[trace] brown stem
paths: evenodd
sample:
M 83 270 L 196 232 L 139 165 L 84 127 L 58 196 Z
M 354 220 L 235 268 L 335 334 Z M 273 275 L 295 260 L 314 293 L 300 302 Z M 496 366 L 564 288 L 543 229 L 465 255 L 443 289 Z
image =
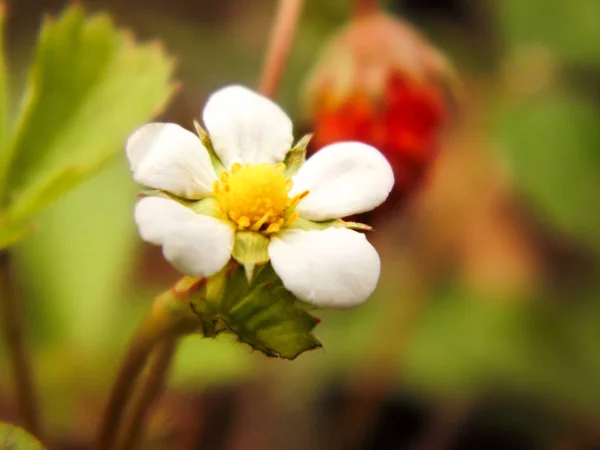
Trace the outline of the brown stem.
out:
M 160 341 L 175 339 L 179 335 L 191 331 L 199 325 L 198 318 L 189 307 L 187 296 L 182 296 L 174 289 L 166 292 L 156 299 L 150 314 L 141 325 L 131 341 L 125 356 L 118 371 L 101 424 L 96 445 L 97 450 L 112 450 L 115 446 L 120 422 L 133 394 L 136 383 L 145 366 L 151 352 Z
M 299 21 L 303 0 L 279 0 L 278 9 L 270 37 L 264 68 L 259 83 L 259 91 L 264 95 L 270 97 L 274 96 L 280 81 L 291 47 L 298 21 Z
M 177 339 L 173 338 L 169 338 L 160 343 L 154 352 L 153 360 L 148 374 L 143 381 L 135 398 L 130 408 L 130 412 L 123 428 L 124 434 L 120 442 L 119 450 L 134 450 L 138 448 L 140 438 L 143 432 L 144 424 L 148 411 L 161 392 L 164 386 L 169 368 L 175 353 Z
M 20 303 L 14 298 L 10 283 L 10 255 L 3 250 L 0 254 L 0 319 L 7 353 L 7 357 L 12 375 L 19 414 L 25 429 L 39 439 L 43 440 L 38 398 L 34 382 L 33 372 L 25 338 L 25 326 L 23 318 L 23 313 Z
M 357 17 L 364 16 L 380 10 L 379 1 L 377 0 L 354 0 L 354 15 Z

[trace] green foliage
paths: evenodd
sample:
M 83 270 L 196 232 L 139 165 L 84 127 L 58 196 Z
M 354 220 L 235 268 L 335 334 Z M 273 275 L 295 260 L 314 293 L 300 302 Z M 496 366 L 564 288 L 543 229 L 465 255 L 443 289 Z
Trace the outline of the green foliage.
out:
M 12 137 L 4 140 L 0 169 L 0 191 L 2 195 L 3 220 L 0 226 L 0 248 L 8 245 L 27 229 L 34 214 L 100 168 L 113 156 L 122 150 L 125 139 L 132 130 L 155 114 L 169 97 L 173 88 L 169 80 L 173 65 L 157 45 L 137 45 L 128 34 L 116 29 L 107 15 L 100 14 L 86 17 L 79 6 L 71 6 L 56 20 L 47 20 L 42 27 L 19 114 L 16 118 Z
M 300 301 L 284 287 L 270 265 L 262 266 L 249 284 L 243 267 L 227 267 L 219 274 L 211 278 L 207 287 L 207 298 L 196 303 L 195 307 L 201 316 L 204 324 L 204 332 L 207 337 L 212 337 L 224 332 L 232 332 L 243 342 L 262 352 L 267 356 L 293 359 L 305 351 L 322 346 L 312 333 L 317 321 L 314 317 L 304 310 Z
M 117 164 L 111 163 L 105 170 L 81 184 L 44 210 L 38 216 L 39 229 L 25 238 L 14 249 L 17 268 L 22 279 L 36 281 L 24 283 L 23 288 L 31 306 L 37 337 L 48 343 L 64 340 L 87 354 L 93 355 L 95 351 L 104 350 L 103 345 L 113 341 L 114 330 L 107 328 L 107 323 L 114 323 L 116 317 L 120 317 L 126 305 L 122 292 L 126 279 L 130 276 L 138 240 L 132 215 L 136 189 L 124 157 Z
M 562 61 L 579 64 L 600 66 L 600 28 L 597 21 L 600 16 L 600 3 L 596 0 L 579 0 L 575 2 L 570 2 L 562 0 L 503 0 L 496 2 L 499 8 L 500 29 L 504 36 L 505 41 L 511 49 L 520 45 L 532 43 L 543 45 Z
M 538 97 L 525 100 L 507 99 L 499 108 L 496 118 L 496 133 L 501 142 L 514 171 L 518 185 L 532 201 L 535 208 L 547 221 L 600 250 L 600 179 L 598 175 L 600 171 L 600 127 L 600 112 L 588 101 L 557 92 L 545 92 Z
M 0 421 L 0 448 L 8 450 L 43 450 L 43 447 L 39 441 L 22 429 Z
M 525 394 L 530 397 L 542 398 L 550 404 L 575 406 L 597 414 L 600 392 L 595 381 L 600 375 L 600 352 L 597 346 L 600 335 L 597 324 L 600 317 L 600 309 L 596 303 L 585 301 L 578 305 L 555 303 L 546 298 L 542 301 L 512 299 L 486 298 L 464 289 L 457 288 L 447 292 L 440 292 L 436 302 L 428 309 L 412 339 L 403 364 L 404 375 L 411 385 L 431 391 L 473 396 L 492 390 Z

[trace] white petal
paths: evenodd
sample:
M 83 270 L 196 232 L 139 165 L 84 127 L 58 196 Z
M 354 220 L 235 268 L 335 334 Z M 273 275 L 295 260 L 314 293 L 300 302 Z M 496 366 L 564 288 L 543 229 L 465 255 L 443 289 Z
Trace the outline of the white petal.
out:
M 163 190 L 188 199 L 198 199 L 211 194 L 216 175 L 212 166 L 209 154 L 197 136 L 176 124 L 168 123 L 151 123 L 143 126 L 135 131 L 129 138 L 126 145 L 126 150 L 133 173 L 133 177 L 138 183 L 153 188 Z
M 173 200 L 157 197 L 146 197 L 138 201 L 134 210 L 134 216 L 140 235 L 142 239 L 155 245 L 162 245 L 167 235 L 181 223 L 194 219 L 196 215 L 194 212 Z
M 196 214 L 189 209 L 173 200 L 156 197 L 146 197 L 136 204 L 134 216 L 142 239 L 157 245 L 163 245 L 163 254 L 177 270 L 187 275 L 203 277 L 209 276 L 217 272 L 229 261 L 234 243 L 234 230 L 228 223 L 215 218 Z
M 279 106 L 270 100 L 244 87 L 235 85 L 221 89 L 212 94 L 203 110 L 203 119 L 213 144 L 214 149 L 225 166 L 229 168 L 235 162 L 250 164 L 261 163 L 275 164 L 281 162 L 290 149 L 293 140 L 291 120 Z
M 298 205 L 297 210 L 305 218 L 318 221 L 344 217 L 368 211 L 379 205 L 386 199 L 394 184 L 394 177 L 392 169 L 385 157 L 374 147 L 358 142 L 343 142 L 326 146 L 310 158 L 301 168 L 293 180 L 293 187 L 289 195 L 295 195 L 308 190 L 309 194 Z
M 377 252 L 362 234 L 345 228 L 331 228 L 324 230 L 288 230 L 274 237 L 269 247 L 269 255 L 274 269 L 281 279 L 285 287 L 300 299 L 322 307 L 342 308 L 355 306 L 365 301 L 373 292 L 378 282 L 380 271 L 380 260 Z

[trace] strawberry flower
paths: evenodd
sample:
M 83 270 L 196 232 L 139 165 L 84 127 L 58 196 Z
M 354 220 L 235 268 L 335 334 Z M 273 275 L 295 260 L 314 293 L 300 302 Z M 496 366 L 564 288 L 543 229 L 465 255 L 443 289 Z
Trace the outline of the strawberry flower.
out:
M 288 116 L 272 101 L 242 86 L 228 86 L 211 95 L 202 113 L 207 134 L 200 129 L 200 137 L 173 123 L 150 123 L 139 128 L 127 139 L 126 150 L 135 181 L 152 189 L 135 207 L 135 220 L 142 239 L 162 247 L 165 258 L 183 274 L 198 277 L 209 277 L 222 270 L 232 258 L 244 265 L 250 277 L 254 267 L 270 263 L 285 287 L 300 299 L 320 307 L 348 307 L 360 304 L 370 296 L 377 284 L 380 272 L 379 255 L 363 234 L 351 229 L 352 225 L 338 219 L 371 210 L 386 199 L 394 184 L 393 171 L 384 156 L 375 148 L 359 142 L 344 142 L 328 145 L 304 163 L 303 140 L 293 147 L 292 123 Z

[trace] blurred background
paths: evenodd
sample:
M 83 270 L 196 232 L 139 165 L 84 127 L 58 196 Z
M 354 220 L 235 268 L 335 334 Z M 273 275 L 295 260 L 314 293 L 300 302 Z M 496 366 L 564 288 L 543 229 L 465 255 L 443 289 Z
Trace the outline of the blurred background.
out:
M 178 350 L 167 390 L 154 408 L 143 449 L 257 450 L 262 449 L 600 449 L 600 2 L 596 0 L 389 0 L 383 6 L 399 20 L 411 22 L 432 47 L 409 46 L 416 30 L 397 42 L 399 50 L 416 53 L 392 68 L 402 81 L 400 88 L 384 87 L 377 106 L 339 111 L 314 97 L 325 94 L 310 89 L 316 65 L 327 44 L 353 17 L 351 0 L 307 1 L 277 99 L 294 120 L 297 135 L 316 129 L 316 143 L 327 143 L 330 135 L 375 141 L 393 163 L 399 183 L 392 200 L 367 220 L 376 227 L 368 236 L 382 255 L 383 278 L 375 295 L 364 305 L 351 311 L 322 311 L 316 333 L 324 347 L 289 361 L 270 359 L 225 336 L 214 340 L 187 337 Z M 28 336 L 47 429 L 56 449 L 84 449 L 90 446 L 111 381 L 126 344 L 156 294 L 173 284 L 179 276 L 163 259 L 159 249 L 140 242 L 131 216 L 138 188 L 131 179 L 124 155 L 39 215 L 38 229 L 15 248 L 14 280 L 26 309 Z M 232 82 L 255 86 L 261 72 L 275 5 L 273 0 L 135 0 L 80 1 L 88 12 L 104 11 L 142 40 L 159 40 L 178 61 L 179 92 L 159 119 L 191 128 L 210 92 Z M 23 80 L 42 16 L 62 11 L 62 1 L 15 0 L 8 2 L 7 39 L 11 79 Z M 0 420 L 18 423 L 11 387 L 0 345 Z M 360 120 L 379 122 L 374 112 L 390 95 L 385 131 L 371 132 L 352 122 L 360 109 Z M 453 70 L 423 60 L 434 48 L 452 62 Z M 409 136 L 398 139 L 408 121 L 417 123 Z M 418 78 L 421 64 L 428 76 Z

